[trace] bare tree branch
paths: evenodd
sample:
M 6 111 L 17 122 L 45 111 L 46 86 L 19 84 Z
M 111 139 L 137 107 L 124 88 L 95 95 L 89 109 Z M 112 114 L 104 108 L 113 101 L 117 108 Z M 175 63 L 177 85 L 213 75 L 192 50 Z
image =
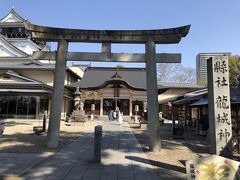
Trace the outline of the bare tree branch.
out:
M 157 71 L 158 81 L 165 81 L 182 82 L 187 82 L 191 83 L 195 82 L 196 78 L 196 73 L 194 68 L 190 68 L 190 67 L 187 68 L 179 64 L 161 63 L 157 65 Z

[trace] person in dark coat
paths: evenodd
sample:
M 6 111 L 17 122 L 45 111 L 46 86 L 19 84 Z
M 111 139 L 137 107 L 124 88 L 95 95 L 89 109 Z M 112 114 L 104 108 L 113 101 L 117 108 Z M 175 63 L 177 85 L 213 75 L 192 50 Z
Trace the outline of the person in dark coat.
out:
M 0 120 L 0 135 L 2 135 L 4 131 L 4 126 L 5 122 L 2 120 Z
M 112 121 L 113 119 L 113 111 L 112 109 L 109 113 L 109 120 Z

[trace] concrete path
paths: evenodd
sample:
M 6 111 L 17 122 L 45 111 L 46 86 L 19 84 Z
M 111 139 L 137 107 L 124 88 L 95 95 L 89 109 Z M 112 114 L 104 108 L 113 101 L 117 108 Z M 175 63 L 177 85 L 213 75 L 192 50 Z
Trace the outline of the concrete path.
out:
M 153 169 L 145 154 L 142 152 L 141 148 L 133 134 L 127 123 L 124 122 L 121 126 L 115 121 L 111 122 L 107 121 L 102 121 L 103 128 L 102 157 L 102 164 L 97 164 L 93 162 L 93 144 L 94 140 L 93 135 L 93 131 L 86 134 L 75 141 L 59 152 L 52 156 L 50 156 L 26 171 L 22 175 L 23 179 L 42 179 L 51 180 L 55 179 L 80 180 L 126 180 L 124 179 L 133 180 L 158 180 L 159 178 Z

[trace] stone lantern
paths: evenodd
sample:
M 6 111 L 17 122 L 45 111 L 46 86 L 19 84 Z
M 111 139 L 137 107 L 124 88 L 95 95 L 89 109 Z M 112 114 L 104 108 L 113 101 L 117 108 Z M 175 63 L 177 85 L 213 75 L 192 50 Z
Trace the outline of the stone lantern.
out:
M 80 105 L 81 100 L 82 102 L 81 92 L 79 91 L 79 87 L 77 87 L 75 92 L 73 93 L 75 97 L 74 98 L 74 107 L 79 104 Z
M 69 118 L 68 116 L 67 122 L 72 122 L 85 121 L 85 112 L 83 108 L 84 106 L 84 104 L 82 100 L 81 92 L 79 91 L 79 87 L 77 87 L 75 92 L 73 93 L 75 97 L 74 98 L 74 109 L 70 116 Z

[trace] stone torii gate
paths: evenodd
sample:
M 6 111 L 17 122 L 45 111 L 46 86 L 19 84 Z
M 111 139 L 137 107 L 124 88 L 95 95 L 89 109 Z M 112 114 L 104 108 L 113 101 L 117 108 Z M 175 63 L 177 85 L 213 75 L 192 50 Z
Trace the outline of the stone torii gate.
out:
M 188 33 L 191 25 L 174 28 L 151 30 L 92 30 L 70 29 L 46 27 L 30 24 L 25 21 L 25 26 L 26 30 L 32 33 L 32 38 L 36 40 L 40 40 L 48 42 L 58 42 L 57 52 L 34 52 L 32 58 L 35 59 L 41 59 L 56 60 L 54 76 L 54 85 L 49 124 L 47 146 L 50 148 L 54 148 L 58 147 L 62 99 L 64 90 L 65 69 L 66 67 L 66 60 L 94 61 L 115 62 L 146 62 L 146 67 L 147 94 L 148 108 L 148 123 L 149 147 L 151 151 L 159 151 L 161 150 L 158 110 L 158 96 L 156 70 L 156 63 L 181 63 L 181 54 L 157 54 L 155 48 L 156 44 L 175 44 L 180 42 L 182 37 L 185 37 Z M 68 43 L 71 42 L 102 43 L 102 53 L 75 52 L 68 52 Z M 145 54 L 137 53 L 111 53 L 111 43 L 134 44 L 145 44 Z

